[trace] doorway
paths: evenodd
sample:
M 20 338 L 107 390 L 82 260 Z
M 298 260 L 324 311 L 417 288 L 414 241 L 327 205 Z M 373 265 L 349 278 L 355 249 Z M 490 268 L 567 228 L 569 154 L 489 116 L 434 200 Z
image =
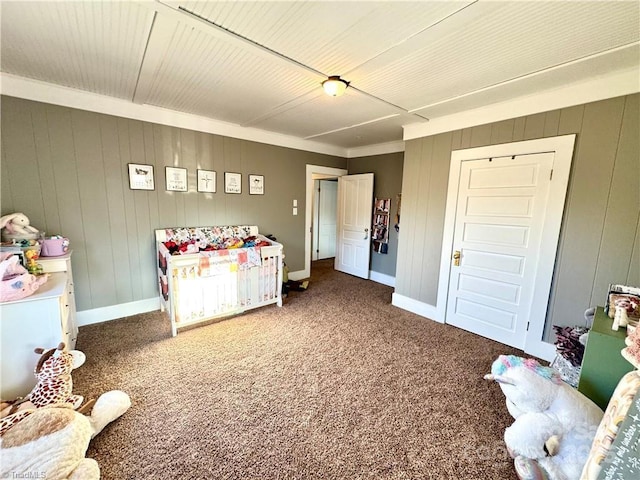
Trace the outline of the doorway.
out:
M 326 180 L 335 179 L 348 173 L 346 169 L 335 168 L 308 164 L 306 167 L 306 190 L 305 213 L 305 265 L 304 270 L 290 273 L 289 277 L 294 280 L 300 280 L 309 277 L 311 272 L 313 225 L 313 208 L 314 186 L 316 180 Z
M 335 257 L 336 250 L 337 212 L 337 200 L 338 184 L 337 179 L 331 179 L 327 180 L 314 180 L 314 188 L 312 240 L 312 261 Z

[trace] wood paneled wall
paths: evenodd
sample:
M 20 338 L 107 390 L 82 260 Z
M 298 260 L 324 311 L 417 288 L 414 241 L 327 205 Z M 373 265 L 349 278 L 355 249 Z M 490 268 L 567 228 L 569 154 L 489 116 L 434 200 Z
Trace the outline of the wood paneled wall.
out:
M 550 325 L 575 325 L 584 323 L 583 313 L 587 307 L 604 304 L 609 282 L 640 286 L 640 197 L 639 94 L 631 95 L 460 130 L 408 141 L 406 145 L 403 180 L 403 200 L 396 281 L 396 292 L 429 305 L 436 305 L 450 157 L 453 150 L 576 133 L 577 137 L 547 318 L 546 338 L 550 338 Z
M 62 234 L 70 238 L 78 310 L 85 310 L 152 298 L 157 296 L 153 229 L 165 227 L 237 224 L 257 224 L 263 233 L 272 233 L 284 244 L 288 266 L 293 271 L 304 269 L 304 215 L 292 216 L 292 200 L 297 198 L 300 211 L 304 212 L 306 163 L 346 169 L 346 159 L 263 144 L 3 96 L 1 106 L 2 120 L 1 215 L 17 211 L 25 212 L 32 224 L 49 235 Z M 129 190 L 128 163 L 152 164 L 155 170 L 155 191 Z M 165 190 L 165 165 L 188 168 L 189 192 L 169 192 Z M 197 168 L 215 170 L 217 174 L 217 194 L 196 193 L 196 172 Z M 223 184 L 224 171 L 242 173 L 243 194 L 239 195 L 225 194 Z M 248 174 L 265 175 L 265 195 L 248 195 Z

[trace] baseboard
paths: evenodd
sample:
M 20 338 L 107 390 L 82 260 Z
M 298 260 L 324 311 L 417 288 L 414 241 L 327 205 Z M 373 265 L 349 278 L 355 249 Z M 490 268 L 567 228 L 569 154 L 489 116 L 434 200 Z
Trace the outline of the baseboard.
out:
M 442 319 L 439 318 L 437 307 L 416 300 L 393 292 L 392 297 L 392 305 L 411 312 L 439 323 L 444 323 Z
M 142 313 L 153 311 L 160 309 L 160 302 L 158 297 L 116 305 L 81 311 L 77 311 L 77 320 L 78 326 L 83 326 L 108 321 Z
M 378 283 L 380 283 L 391 287 L 395 287 L 395 277 L 378 272 L 370 270 L 369 275 L 369 279 Z

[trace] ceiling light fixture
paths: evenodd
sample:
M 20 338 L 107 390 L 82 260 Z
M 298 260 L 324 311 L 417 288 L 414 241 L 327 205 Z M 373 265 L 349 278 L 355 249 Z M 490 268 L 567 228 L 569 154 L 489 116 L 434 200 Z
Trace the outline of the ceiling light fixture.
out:
M 342 79 L 338 76 L 329 76 L 327 80 L 323 81 L 322 84 L 324 90 L 328 95 L 336 97 L 343 95 L 346 89 L 350 83 Z

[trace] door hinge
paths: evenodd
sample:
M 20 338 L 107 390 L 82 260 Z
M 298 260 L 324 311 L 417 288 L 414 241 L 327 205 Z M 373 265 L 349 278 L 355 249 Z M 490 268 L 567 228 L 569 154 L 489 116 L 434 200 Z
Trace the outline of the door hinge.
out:
M 529 331 L 530 323 L 528 320 L 527 324 L 526 331 Z
M 550 180 L 552 180 L 553 174 L 553 169 L 551 169 L 550 176 Z

